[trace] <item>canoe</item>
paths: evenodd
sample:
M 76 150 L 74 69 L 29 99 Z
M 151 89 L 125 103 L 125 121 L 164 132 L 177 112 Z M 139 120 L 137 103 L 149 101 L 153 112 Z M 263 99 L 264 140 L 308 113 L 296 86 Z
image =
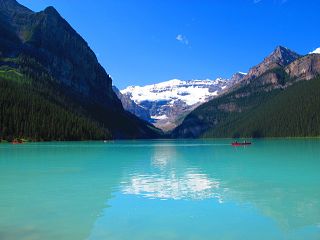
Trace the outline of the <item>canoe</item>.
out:
M 245 146 L 250 145 L 253 143 L 249 142 L 234 142 L 233 141 L 232 146 Z

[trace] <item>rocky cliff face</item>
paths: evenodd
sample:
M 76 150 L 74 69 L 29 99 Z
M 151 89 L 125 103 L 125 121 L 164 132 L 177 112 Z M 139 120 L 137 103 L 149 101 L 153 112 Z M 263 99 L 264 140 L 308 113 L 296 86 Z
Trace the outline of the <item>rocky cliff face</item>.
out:
M 266 68 L 262 74 L 257 77 L 253 77 L 252 76 L 248 83 L 245 78 L 243 79 L 247 85 L 250 81 L 250 85 L 255 87 L 258 90 L 262 90 L 269 91 L 276 88 L 285 88 L 292 85 L 295 82 L 302 80 L 309 80 L 314 78 L 318 76 L 320 72 L 320 54 L 309 54 L 305 56 L 301 56 L 293 61 L 290 60 L 294 59 L 287 54 L 288 60 L 282 59 L 283 64 L 270 65 L 270 68 Z M 291 53 L 293 51 L 287 50 Z M 285 63 L 290 62 L 289 65 Z
M 48 7 L 43 11 L 36 14 L 12 0 L 2 0 L 1 6 L 4 8 L 4 18 L 8 24 L 12 26 L 20 40 L 21 45 L 8 55 L 16 57 L 21 54 L 23 54 L 40 62 L 58 83 L 65 85 L 77 93 L 92 99 L 99 101 L 107 99 L 120 107 L 122 106 L 117 100 L 112 90 L 112 80 L 98 62 L 95 55 L 86 42 L 59 14 L 53 7 Z
M 234 84 L 238 83 L 239 82 L 244 79 L 247 75 L 247 73 L 237 72 L 239 73 L 235 73 L 231 78 L 230 81 Z
M 42 58 L 47 59 L 45 66 L 54 77 L 64 84 L 71 87 L 74 90 L 82 95 L 89 97 L 98 101 L 105 100 L 107 99 L 121 108 L 120 104 L 112 91 L 112 81 L 110 77 L 98 62 L 95 55 L 81 36 L 74 31 L 71 27 L 58 13 L 52 6 L 35 15 L 35 24 L 30 28 L 34 29 L 32 33 L 25 42 L 38 49 Z
M 250 86 L 258 91 L 262 90 L 267 91 L 277 88 L 282 88 L 286 86 L 286 80 L 284 69 L 288 66 L 295 62 L 302 57 L 302 56 L 285 47 L 279 46 L 275 48 L 275 50 L 260 63 L 249 70 L 248 74 L 238 77 L 235 75 L 237 81 L 234 82 L 233 87 L 228 90 L 232 91 L 236 90 L 245 86 Z M 289 73 L 287 79 L 292 78 Z
M 320 54 L 310 54 L 308 55 L 303 57 L 293 62 L 285 68 L 285 71 L 289 76 L 298 80 L 304 80 L 302 79 L 308 80 L 312 79 L 320 74 Z
M 120 91 L 117 87 L 113 86 L 113 90 L 122 103 L 124 109 L 130 112 L 141 119 L 146 120 L 144 121 L 152 122 L 151 117 L 149 111 L 145 108 L 137 104 L 132 100 L 131 99 L 129 95 L 123 94 Z
M 274 68 L 280 67 L 284 67 L 288 65 L 300 57 L 300 55 L 289 49 L 281 46 L 278 46 L 274 51 L 259 64 L 251 68 L 248 73 L 244 78 L 244 80 L 250 80 L 258 77 L 265 73 L 267 71 Z
M 92 97 L 97 94 L 95 90 L 100 88 L 98 95 L 110 96 L 111 80 L 104 70 L 98 63 L 94 54 L 87 44 L 58 13 L 52 6 L 39 13 L 35 13 L 19 4 L 13 0 L 1 0 L 0 4 L 2 16 L 2 22 L 10 29 L 15 32 L 20 41 L 20 46 L 16 46 L 13 52 L 2 54 L 13 57 L 16 57 L 22 54 L 26 55 L 39 61 L 56 80 L 70 87 L 74 90 L 84 95 Z M 2 36 L 3 39 L 8 36 Z

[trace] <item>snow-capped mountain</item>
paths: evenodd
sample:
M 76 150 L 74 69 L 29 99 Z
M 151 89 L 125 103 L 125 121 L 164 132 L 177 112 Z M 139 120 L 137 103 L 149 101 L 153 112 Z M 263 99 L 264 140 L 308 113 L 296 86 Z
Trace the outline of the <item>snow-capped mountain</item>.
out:
M 313 51 L 308 54 L 320 54 L 320 48 L 318 48 Z
M 233 81 L 226 79 L 218 78 L 214 80 L 190 80 L 186 81 L 175 79 L 151 85 L 141 86 L 130 86 L 120 91 L 123 97 L 119 97 L 122 102 L 127 101 L 129 97 L 135 104 L 149 112 L 150 118 L 147 120 L 163 130 L 170 130 L 177 126 L 182 121 L 186 114 L 187 114 L 202 103 L 206 102 L 216 96 L 231 85 L 232 85 Z M 136 114 L 136 107 L 131 109 L 132 104 L 123 104 L 126 109 L 127 110 Z M 238 77 L 244 76 L 244 73 L 239 75 Z

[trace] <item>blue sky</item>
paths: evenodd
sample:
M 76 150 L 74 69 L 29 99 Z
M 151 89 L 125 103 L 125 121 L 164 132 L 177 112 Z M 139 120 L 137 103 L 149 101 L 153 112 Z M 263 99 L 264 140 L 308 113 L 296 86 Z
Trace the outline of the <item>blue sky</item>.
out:
M 55 7 L 60 13 L 86 40 L 97 55 L 100 62 L 112 77 L 115 85 L 121 89 L 129 85 L 142 85 L 155 83 L 175 78 L 186 80 L 191 79 L 201 79 L 221 77 L 229 77 L 235 72 L 240 71 L 247 72 L 250 67 L 258 63 L 278 45 L 283 45 L 302 54 L 306 54 L 320 46 L 319 16 L 320 5 L 319 0 L 174 0 L 49 0 L 17 0 L 22 4 L 35 11 L 39 11 L 50 5 Z

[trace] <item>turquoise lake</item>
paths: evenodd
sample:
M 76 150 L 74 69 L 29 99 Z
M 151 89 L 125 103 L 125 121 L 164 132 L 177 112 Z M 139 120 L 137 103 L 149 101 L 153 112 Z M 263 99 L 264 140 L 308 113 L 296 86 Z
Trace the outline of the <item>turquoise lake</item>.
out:
M 188 240 L 237 239 L 250 240 L 291 239 L 320 240 L 320 139 L 303 139 L 289 140 L 279 139 L 277 140 L 255 140 L 253 146 L 243 147 L 232 147 L 229 140 L 148 141 L 83 142 L 71 143 L 36 143 L 21 145 L 0 144 L 0 240 L 55 240 L 59 239 L 118 240 L 169 240 L 177 239 Z

